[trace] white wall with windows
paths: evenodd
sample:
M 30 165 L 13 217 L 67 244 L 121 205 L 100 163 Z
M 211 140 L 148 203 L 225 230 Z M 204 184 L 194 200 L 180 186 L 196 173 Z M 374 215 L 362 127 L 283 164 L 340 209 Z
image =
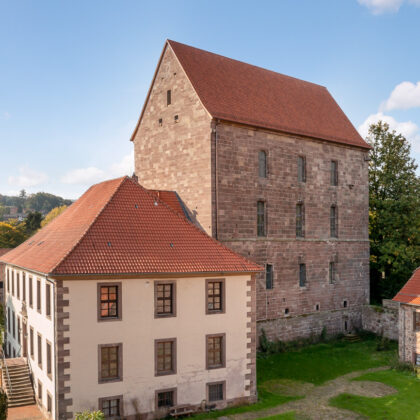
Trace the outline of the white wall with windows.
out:
M 55 311 L 54 292 L 54 283 L 42 275 L 8 265 L 5 266 L 5 280 L 4 291 L 7 339 L 6 344 L 7 357 L 27 357 L 33 376 L 35 394 L 39 404 L 45 413 L 54 418 L 55 414 L 55 362 L 54 315 Z M 39 389 L 43 391 L 39 395 Z

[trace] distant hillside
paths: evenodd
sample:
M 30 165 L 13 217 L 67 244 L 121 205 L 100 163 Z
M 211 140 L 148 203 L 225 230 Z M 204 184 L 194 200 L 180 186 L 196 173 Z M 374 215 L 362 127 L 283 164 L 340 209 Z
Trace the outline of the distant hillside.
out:
M 3 218 L 7 215 L 14 216 L 12 215 L 24 213 L 31 211 L 33 212 L 38 211 L 45 215 L 54 208 L 65 205 L 71 205 L 72 200 L 62 198 L 62 197 L 43 192 L 27 195 L 23 189 L 19 196 L 12 196 L 0 195 L 0 220 L 3 212 Z

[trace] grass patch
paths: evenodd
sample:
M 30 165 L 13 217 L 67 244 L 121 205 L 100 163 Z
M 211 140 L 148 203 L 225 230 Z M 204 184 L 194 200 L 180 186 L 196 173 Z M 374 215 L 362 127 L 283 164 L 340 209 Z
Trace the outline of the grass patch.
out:
M 366 340 L 354 343 L 349 343 L 345 341 L 336 341 L 312 345 L 298 350 L 285 353 L 279 353 L 258 359 L 257 370 L 258 383 L 260 384 L 266 381 L 281 378 L 313 383 L 319 385 L 327 381 L 354 371 L 387 365 L 391 364 L 395 357 L 395 352 L 397 347 L 397 343 L 391 343 L 391 349 L 386 351 L 376 352 L 377 341 L 373 339 Z
M 372 398 L 359 396 L 348 394 L 342 394 L 330 400 L 330 404 L 336 407 L 347 409 L 362 414 L 373 420 L 396 420 L 407 419 L 420 420 L 420 406 L 419 402 L 420 390 L 420 380 L 414 375 L 410 373 L 393 370 L 388 370 L 362 375 L 354 380 L 367 380 L 381 382 L 396 389 L 399 393 L 379 398 Z

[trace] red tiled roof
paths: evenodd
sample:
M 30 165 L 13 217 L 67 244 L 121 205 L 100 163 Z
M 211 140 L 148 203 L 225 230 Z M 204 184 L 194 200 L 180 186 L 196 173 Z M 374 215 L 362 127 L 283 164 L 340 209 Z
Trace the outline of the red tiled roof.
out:
M 0 248 L 0 256 L 4 255 L 5 254 L 10 251 L 11 251 L 12 248 Z
M 6 254 L 3 261 L 14 265 L 52 275 L 93 274 L 126 274 L 169 273 L 252 272 L 262 271 L 261 267 L 236 254 L 207 235 L 131 178 L 125 177 L 94 185 L 86 193 L 59 216 L 24 243 Z
M 371 148 L 362 138 L 325 87 L 287 76 L 173 41 L 168 40 L 166 45 L 170 45 L 204 106 L 213 118 L 219 119 L 277 131 L 322 139 L 334 142 L 366 148 Z M 133 140 L 137 127 L 131 139 Z
M 186 216 L 179 197 L 177 193 L 174 191 L 155 190 L 151 190 L 149 189 L 148 191 L 156 196 L 163 201 L 171 208 L 180 214 L 184 216 Z
M 397 294 L 392 300 L 403 303 L 407 303 L 416 305 L 420 305 L 420 266 L 414 272 L 412 276 L 401 290 Z

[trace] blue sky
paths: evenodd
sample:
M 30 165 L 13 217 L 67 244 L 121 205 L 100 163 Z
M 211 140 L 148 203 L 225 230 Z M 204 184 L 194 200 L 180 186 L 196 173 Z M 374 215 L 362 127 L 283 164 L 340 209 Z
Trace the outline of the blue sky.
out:
M 132 172 L 132 145 L 129 139 L 140 112 L 166 37 L 276 71 L 326 86 L 357 128 L 364 134 L 369 122 L 382 118 L 412 141 L 416 160 L 420 163 L 420 0 L 348 0 L 206 1 L 106 1 L 102 0 L 44 1 L 0 1 L 0 194 L 10 194 L 25 188 L 28 192 L 45 191 L 76 199 L 89 185 L 101 180 Z

